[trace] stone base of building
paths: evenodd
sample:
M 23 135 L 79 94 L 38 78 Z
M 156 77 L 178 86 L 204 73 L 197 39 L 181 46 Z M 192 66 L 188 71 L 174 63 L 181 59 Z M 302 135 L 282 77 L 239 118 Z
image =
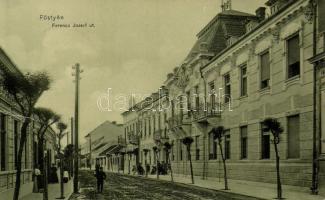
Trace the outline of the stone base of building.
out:
M 26 183 L 21 185 L 20 189 L 20 193 L 19 197 L 21 198 L 31 193 L 32 193 L 33 189 L 33 183 L 32 181 L 28 183 Z M 14 192 L 14 188 L 13 188 L 0 192 L 0 195 L 1 199 L 9 199 L 7 200 L 13 199 Z

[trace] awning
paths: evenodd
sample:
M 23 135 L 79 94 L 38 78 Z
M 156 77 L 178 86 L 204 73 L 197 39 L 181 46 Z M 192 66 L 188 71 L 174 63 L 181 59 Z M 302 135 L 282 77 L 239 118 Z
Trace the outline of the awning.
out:
M 107 154 L 105 155 L 109 154 L 110 155 L 115 154 L 120 152 L 120 150 L 124 147 L 120 145 L 115 145 L 115 147 L 114 147 L 105 153 Z
M 107 152 L 111 151 L 111 150 L 117 146 L 119 145 L 112 145 L 110 146 L 98 155 L 101 156 L 106 156 Z

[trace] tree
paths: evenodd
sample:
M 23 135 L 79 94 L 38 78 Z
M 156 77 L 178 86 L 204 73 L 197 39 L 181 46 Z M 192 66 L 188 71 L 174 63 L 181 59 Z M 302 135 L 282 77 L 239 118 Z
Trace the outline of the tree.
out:
M 165 142 L 164 145 L 165 150 L 167 154 L 168 164 L 169 167 L 170 165 L 171 180 L 173 183 L 173 175 L 171 163 L 170 155 L 173 144 L 168 143 L 170 142 Z
M 12 98 L 14 104 L 18 109 L 21 115 L 23 123 L 22 122 L 20 140 L 18 149 L 17 162 L 17 166 L 16 179 L 13 199 L 18 200 L 19 196 L 21 180 L 21 164 L 22 154 L 24 147 L 26 143 L 27 135 L 28 128 L 33 114 L 35 105 L 43 93 L 43 92 L 48 90 L 50 88 L 51 80 L 46 72 L 40 72 L 23 74 L 17 71 L 15 72 L 11 71 L 3 65 L 1 65 L 2 77 L 2 81 L 1 83 L 5 91 L 7 91 Z
M 222 139 L 224 136 L 224 128 L 223 126 L 219 126 L 214 128 L 209 132 L 214 134 L 213 135 L 214 140 L 217 140 L 219 148 L 220 148 L 220 152 L 222 159 L 223 163 L 224 175 L 224 182 L 225 190 L 229 190 L 228 185 L 227 171 L 226 166 L 226 161 L 225 157 L 223 153 L 222 144 Z
M 272 133 L 273 137 L 272 143 L 273 141 L 276 157 L 276 162 L 277 180 L 277 199 L 282 199 L 282 188 L 280 176 L 280 159 L 278 149 L 278 145 L 280 142 L 280 135 L 283 131 L 283 129 L 280 123 L 274 118 L 268 118 L 263 121 L 263 127 L 264 125 L 263 131 L 268 132 L 270 131 Z
M 193 142 L 194 141 L 192 137 L 185 137 L 182 141 L 183 143 L 186 147 L 188 156 L 190 163 L 190 168 L 191 176 L 192 184 L 194 184 L 193 168 L 192 166 L 191 151 L 191 145 Z
M 60 163 L 60 183 L 61 197 L 60 195 L 59 199 L 64 199 L 64 193 L 63 176 L 63 155 L 61 153 L 61 140 L 66 134 L 65 130 L 67 129 L 67 125 L 66 124 L 62 122 L 58 122 L 57 124 L 57 128 L 59 131 L 55 136 L 55 138 L 54 143 L 57 144 L 57 148 L 56 146 L 57 152 L 58 157 L 59 155 Z

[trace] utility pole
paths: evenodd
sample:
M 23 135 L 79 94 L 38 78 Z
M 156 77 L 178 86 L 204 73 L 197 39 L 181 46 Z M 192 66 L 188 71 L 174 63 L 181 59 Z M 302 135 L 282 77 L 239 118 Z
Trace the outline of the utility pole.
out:
M 78 180 L 79 160 L 79 135 L 78 137 L 79 129 L 79 91 L 80 73 L 84 72 L 81 69 L 80 71 L 80 67 L 79 63 L 77 63 L 72 67 L 75 71 L 75 73 L 73 74 L 75 77 L 75 106 L 74 127 L 74 133 L 75 131 L 74 138 L 74 143 L 75 153 L 76 155 L 74 161 L 74 193 L 78 193 L 78 184 L 79 180 Z
M 73 137 L 74 133 L 74 124 L 73 120 L 74 120 L 72 116 L 71 119 L 71 141 L 70 139 L 72 146 L 74 143 Z M 74 156 L 72 157 L 70 163 L 71 161 L 70 166 L 70 173 L 73 177 L 73 170 L 74 172 L 73 168 L 73 164 Z

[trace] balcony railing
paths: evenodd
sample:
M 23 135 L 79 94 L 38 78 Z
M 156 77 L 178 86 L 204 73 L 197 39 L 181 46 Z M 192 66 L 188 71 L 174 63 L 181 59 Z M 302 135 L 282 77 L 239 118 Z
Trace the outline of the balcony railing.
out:
M 205 118 L 213 117 L 217 117 L 221 115 L 220 108 L 218 103 L 213 104 L 209 103 L 205 104 L 200 104 L 199 107 L 193 110 L 193 116 L 194 120 L 207 119 Z
M 161 130 L 157 130 L 154 132 L 154 136 L 153 139 L 155 140 L 159 140 L 168 139 L 167 133 L 167 129 L 159 129 Z

